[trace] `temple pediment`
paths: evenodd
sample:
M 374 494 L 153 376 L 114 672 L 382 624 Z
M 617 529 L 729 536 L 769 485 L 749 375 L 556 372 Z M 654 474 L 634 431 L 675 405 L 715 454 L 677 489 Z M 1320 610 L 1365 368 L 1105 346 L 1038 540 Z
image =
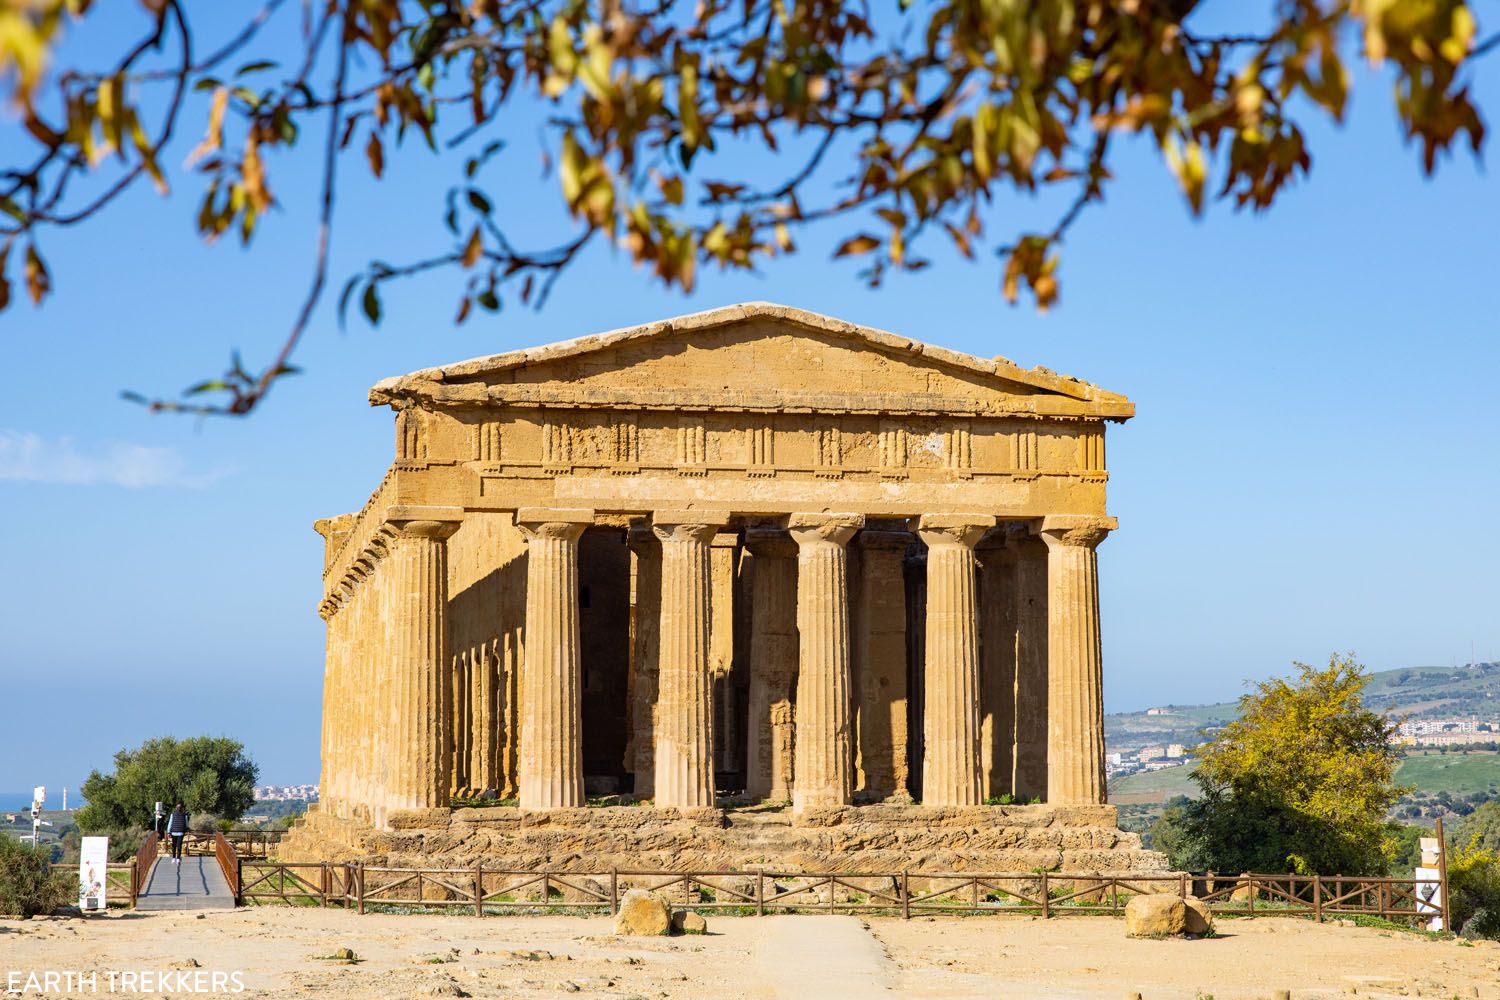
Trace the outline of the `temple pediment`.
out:
M 463 408 L 494 406 L 662 410 L 706 409 L 731 411 L 1030 415 L 1123 420 L 1133 415 L 1134 407 L 1125 397 L 1044 369 L 1024 369 L 1003 358 L 985 359 L 920 343 L 905 337 L 793 308 L 766 303 L 747 303 L 557 343 L 428 369 L 381 381 L 369 393 L 373 405 Z

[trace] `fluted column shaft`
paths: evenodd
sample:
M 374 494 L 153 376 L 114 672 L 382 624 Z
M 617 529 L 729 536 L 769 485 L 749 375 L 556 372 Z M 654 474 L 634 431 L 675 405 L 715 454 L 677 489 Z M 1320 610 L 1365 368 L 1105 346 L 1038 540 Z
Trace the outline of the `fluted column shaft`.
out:
M 724 772 L 741 771 L 743 766 L 737 722 L 738 711 L 733 673 L 734 653 L 735 578 L 739 551 L 738 532 L 720 531 L 712 539 L 710 553 L 711 590 L 710 661 L 712 678 L 713 728 L 715 739 L 715 769 Z
M 578 541 L 594 517 L 591 511 L 522 510 L 517 513 L 517 524 L 527 540 L 526 653 L 521 679 L 522 716 L 519 752 L 519 806 L 524 809 L 578 808 L 585 804 L 582 767 L 581 706 L 581 657 L 578 597 Z
M 323 708 L 321 738 L 320 775 L 320 811 L 331 813 L 338 808 L 337 776 L 342 763 L 338 758 L 338 727 L 342 723 L 345 709 L 341 702 L 344 679 L 343 662 L 343 629 L 340 617 L 343 601 L 338 606 L 323 609 L 326 627 L 325 670 L 322 704 Z
M 1015 552 L 1006 545 L 1004 531 L 998 528 L 987 534 L 975 550 L 980 567 L 980 754 L 981 796 L 986 799 L 1013 793 L 1016 731 L 1016 691 Z
M 376 569 L 387 564 L 393 539 L 387 534 L 379 542 L 385 553 L 366 577 L 359 606 L 360 637 L 357 646 L 361 675 L 371 691 L 363 717 L 373 723 L 354 735 L 361 793 L 357 810 L 367 812 L 369 821 L 383 828 L 397 783 L 402 743 L 404 705 L 400 697 L 401 683 L 399 666 L 392 655 L 393 639 L 389 626 L 396 621 L 397 599 L 393 592 L 393 573 L 388 569 Z
M 628 745 L 629 762 L 634 774 L 634 794 L 639 798 L 648 799 L 654 797 L 656 725 L 658 707 L 661 595 L 661 546 L 648 526 L 631 528 L 628 537 L 629 545 L 635 557 L 635 617 L 631 669 L 631 727 Z
M 980 803 L 979 756 L 979 661 L 975 545 L 996 519 L 981 515 L 927 515 L 919 523 L 919 534 L 928 549 L 925 645 L 925 667 L 923 804 L 974 806 Z
M 852 800 L 853 776 L 851 719 L 850 636 L 846 545 L 864 521 L 861 515 L 792 515 L 788 530 L 798 545 L 797 615 L 799 642 L 793 806 L 798 811 L 815 807 L 847 804 Z
M 710 602 L 710 542 L 719 526 L 658 514 L 653 518 L 653 530 L 661 545 L 660 642 L 655 757 L 655 802 L 657 806 L 684 808 L 712 807 L 715 803 L 712 713 L 712 684 L 709 655 Z
M 881 800 L 907 791 L 908 765 L 908 728 L 905 557 L 912 538 L 907 532 L 861 530 L 854 542 L 860 557 L 855 595 L 852 673 L 854 680 L 856 797 Z
M 1015 556 L 1013 608 L 1015 623 L 1016 674 L 1015 683 L 1015 750 L 1012 785 L 1014 796 L 1021 801 L 1046 798 L 1048 790 L 1049 693 L 1048 634 L 1048 561 L 1046 545 L 1037 536 L 1020 531 L 1008 534 L 1007 543 Z
M 384 800 L 388 809 L 440 808 L 449 805 L 451 765 L 448 731 L 451 693 L 446 630 L 447 588 L 446 540 L 458 527 L 457 521 L 411 520 L 395 522 L 387 559 L 392 605 L 388 626 L 390 648 L 386 652 L 395 686 L 398 726 L 390 748 L 393 777 Z
M 1044 521 L 1041 535 L 1048 548 L 1048 637 L 1049 679 L 1048 802 L 1054 804 L 1097 804 L 1106 802 L 1106 786 L 1102 692 L 1102 663 L 1099 616 L 1096 548 L 1113 526 L 1113 518 L 1048 518 Z
M 793 687 L 798 666 L 797 609 L 797 545 L 782 531 L 771 529 L 753 529 L 746 531 L 746 544 L 751 554 L 751 631 L 747 722 L 749 730 L 746 788 L 748 796 L 774 801 L 788 801 L 792 796 L 794 729 Z

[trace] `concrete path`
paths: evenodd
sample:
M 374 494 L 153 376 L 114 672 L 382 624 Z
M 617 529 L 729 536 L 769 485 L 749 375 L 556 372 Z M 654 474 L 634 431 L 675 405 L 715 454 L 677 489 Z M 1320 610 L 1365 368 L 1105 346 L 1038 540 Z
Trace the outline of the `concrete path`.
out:
M 164 857 L 157 860 L 137 901 L 136 910 L 149 910 L 234 909 L 234 900 L 217 859 L 212 856 L 183 856 L 180 865 L 175 865 L 170 857 Z
M 799 998 L 815 996 L 822 1000 L 866 1000 L 891 997 L 897 971 L 879 941 L 853 916 L 789 915 L 754 918 L 772 925 L 756 953 L 760 974 L 776 997 Z

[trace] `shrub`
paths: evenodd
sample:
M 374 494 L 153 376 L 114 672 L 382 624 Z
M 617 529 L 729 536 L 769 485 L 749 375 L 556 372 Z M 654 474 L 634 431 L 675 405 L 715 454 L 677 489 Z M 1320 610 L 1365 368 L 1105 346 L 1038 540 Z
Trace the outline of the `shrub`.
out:
M 74 891 L 74 883 L 67 875 L 53 872 L 50 867 L 48 851 L 23 844 L 8 836 L 0 835 L 0 914 L 25 918 L 40 914 L 49 914 L 69 901 Z
M 1467 938 L 1500 939 L 1500 853 L 1480 846 L 1475 840 L 1466 847 L 1459 847 L 1453 853 L 1448 864 L 1449 911 L 1452 930 Z

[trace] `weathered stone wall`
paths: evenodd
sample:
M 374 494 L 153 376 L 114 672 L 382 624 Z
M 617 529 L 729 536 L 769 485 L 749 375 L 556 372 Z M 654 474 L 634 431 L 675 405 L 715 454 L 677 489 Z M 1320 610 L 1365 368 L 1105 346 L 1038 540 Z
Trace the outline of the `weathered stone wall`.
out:
M 376 831 L 313 814 L 281 844 L 282 860 L 356 860 L 399 867 L 469 867 L 477 864 L 519 870 L 561 869 L 607 871 L 611 868 L 698 871 L 767 867 L 791 871 L 912 872 L 1148 872 L 1168 870 L 1164 854 L 1142 850 L 1138 836 L 1118 831 L 1113 806 L 993 806 L 942 808 L 876 805 L 810 810 L 794 819 L 790 809 L 671 810 L 629 806 L 533 811 L 503 807 L 393 813 L 389 832 Z

